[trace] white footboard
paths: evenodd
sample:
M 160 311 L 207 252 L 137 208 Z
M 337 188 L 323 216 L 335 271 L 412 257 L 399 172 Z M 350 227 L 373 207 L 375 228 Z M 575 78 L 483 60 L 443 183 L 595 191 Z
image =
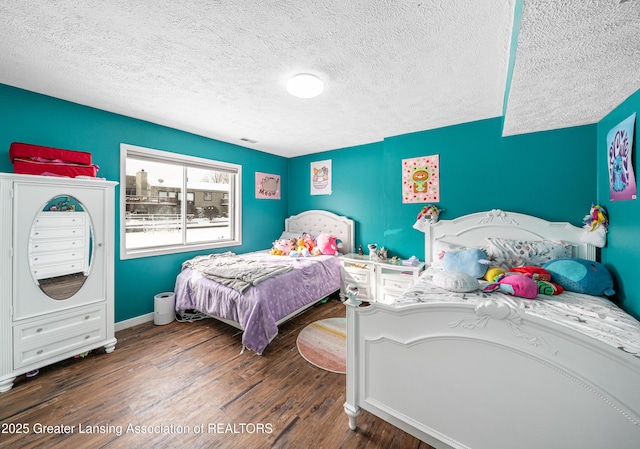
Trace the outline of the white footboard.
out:
M 517 448 L 521 449 L 562 448 L 640 448 L 640 359 L 576 332 L 534 317 L 518 315 L 516 311 L 503 309 L 490 301 L 477 308 L 465 305 L 419 304 L 399 308 L 376 303 L 361 308 L 358 301 L 350 300 L 345 303 L 347 310 L 347 377 L 345 409 L 352 429 L 356 429 L 356 418 L 363 408 L 437 448 Z

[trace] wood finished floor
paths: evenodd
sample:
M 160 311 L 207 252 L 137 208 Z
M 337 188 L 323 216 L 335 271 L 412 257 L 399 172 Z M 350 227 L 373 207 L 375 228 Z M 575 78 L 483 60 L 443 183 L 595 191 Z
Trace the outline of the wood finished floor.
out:
M 343 407 L 345 392 L 345 376 L 320 369 L 305 361 L 296 350 L 296 337 L 302 328 L 315 320 L 345 315 L 345 309 L 339 300 L 334 299 L 310 309 L 281 326 L 279 334 L 260 357 L 248 351 L 241 355 L 240 335 L 234 328 L 211 319 L 190 323 L 175 322 L 162 326 L 146 323 L 116 333 L 118 343 L 114 352 L 107 355 L 102 349 L 94 351 L 83 359 L 70 359 L 42 369 L 34 378 L 18 377 L 12 390 L 0 395 L 0 432 L 0 447 L 5 448 L 259 448 L 374 448 L 433 449 L 429 446 L 365 411 L 358 417 L 358 430 L 350 431 Z M 29 425 L 29 434 L 12 433 L 14 425 Z M 38 425 L 74 427 L 71 433 L 61 433 L 61 428 L 40 429 Z M 149 429 L 149 433 L 126 432 L 129 426 Z M 199 434 L 194 430 L 204 424 L 204 432 Z

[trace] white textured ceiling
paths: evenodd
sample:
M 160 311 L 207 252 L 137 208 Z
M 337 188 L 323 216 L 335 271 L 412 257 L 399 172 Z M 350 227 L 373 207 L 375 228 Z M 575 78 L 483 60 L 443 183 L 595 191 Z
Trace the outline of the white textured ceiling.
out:
M 235 0 L 55 0 L 0 0 L 0 83 L 10 85 L 278 155 L 293 156 L 379 141 L 386 137 L 503 115 L 509 67 L 516 0 L 373 0 L 257 1 Z M 640 0 L 524 0 L 517 51 L 505 120 L 505 135 L 594 123 L 640 87 Z M 319 97 L 304 100 L 290 96 L 284 87 L 288 78 L 297 72 L 313 72 L 325 81 L 325 92 Z
M 504 135 L 510 135 L 596 123 L 640 88 L 640 0 L 601 0 L 525 0 L 514 69 L 504 124 Z

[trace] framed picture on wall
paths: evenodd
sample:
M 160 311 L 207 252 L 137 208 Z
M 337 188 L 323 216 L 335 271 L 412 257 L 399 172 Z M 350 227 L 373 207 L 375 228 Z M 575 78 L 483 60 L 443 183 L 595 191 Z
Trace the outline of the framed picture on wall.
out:
M 311 184 L 311 195 L 330 195 L 332 192 L 332 160 L 325 160 L 323 161 L 311 162 L 310 166 Z
M 439 169 L 439 155 L 432 155 L 402 160 L 402 193 L 403 203 L 430 203 L 439 202 L 440 198 Z
M 635 123 L 636 114 L 634 112 L 632 115 L 611 129 L 607 135 L 607 154 L 610 194 L 610 201 L 631 200 L 637 199 L 637 189 L 634 172 L 632 164 L 632 153 Z
M 256 190 L 255 197 L 262 199 L 281 199 L 280 175 L 269 174 L 260 172 L 255 172 L 255 186 Z

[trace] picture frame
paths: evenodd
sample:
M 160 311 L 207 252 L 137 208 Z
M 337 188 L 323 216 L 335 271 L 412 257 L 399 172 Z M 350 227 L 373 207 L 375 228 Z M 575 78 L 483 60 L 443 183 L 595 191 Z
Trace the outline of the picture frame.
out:
M 310 183 L 311 195 L 330 195 L 332 192 L 332 160 L 324 160 L 322 161 L 311 162 L 310 167 L 310 175 L 311 181 Z
M 280 175 L 259 172 L 255 172 L 255 197 L 258 199 L 270 199 L 277 200 L 281 199 L 281 182 Z
M 402 203 L 434 203 L 439 202 L 440 198 L 439 165 L 439 155 L 430 155 L 402 160 Z

